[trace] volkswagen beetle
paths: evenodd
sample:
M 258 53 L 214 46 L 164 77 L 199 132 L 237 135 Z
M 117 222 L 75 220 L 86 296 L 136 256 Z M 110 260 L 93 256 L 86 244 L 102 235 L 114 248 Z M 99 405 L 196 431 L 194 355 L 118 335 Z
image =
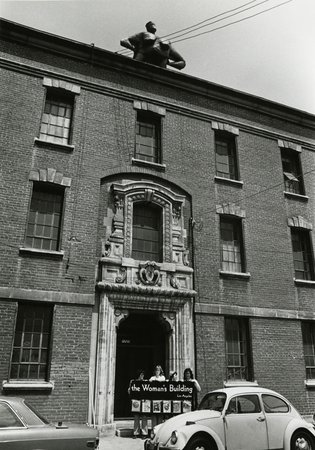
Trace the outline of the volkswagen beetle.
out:
M 200 404 L 198 410 L 175 416 L 154 428 L 151 438 L 144 442 L 144 450 L 281 450 L 315 450 L 315 430 L 313 425 L 304 420 L 290 402 L 281 395 L 271 390 L 258 387 L 243 387 L 231 387 L 213 391 L 205 395 Z
M 12 397 L 0 396 L 0 450 L 78 450 L 97 449 L 99 440 L 97 431 L 85 425 L 63 424 L 60 422 L 56 425 L 50 424 L 28 404 L 23 399 Z

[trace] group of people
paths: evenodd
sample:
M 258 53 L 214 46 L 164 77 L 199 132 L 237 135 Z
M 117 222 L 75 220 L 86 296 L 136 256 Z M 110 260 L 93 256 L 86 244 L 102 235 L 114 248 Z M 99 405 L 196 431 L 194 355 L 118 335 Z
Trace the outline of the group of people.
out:
M 164 372 L 161 366 L 157 365 L 154 370 L 153 375 L 149 378 L 149 382 L 154 381 L 162 382 L 167 381 L 189 381 L 194 383 L 193 404 L 193 409 L 197 404 L 197 392 L 201 392 L 201 388 L 198 382 L 194 377 L 191 368 L 185 368 L 183 375 L 183 380 L 178 380 L 177 372 L 171 372 L 168 380 L 165 377 Z M 148 420 L 147 416 L 140 413 L 135 413 L 134 418 L 134 437 L 146 437 L 148 434 Z M 151 416 L 152 428 L 164 420 L 163 414 L 154 414 Z M 145 380 L 145 372 L 141 368 L 138 372 L 136 380 Z

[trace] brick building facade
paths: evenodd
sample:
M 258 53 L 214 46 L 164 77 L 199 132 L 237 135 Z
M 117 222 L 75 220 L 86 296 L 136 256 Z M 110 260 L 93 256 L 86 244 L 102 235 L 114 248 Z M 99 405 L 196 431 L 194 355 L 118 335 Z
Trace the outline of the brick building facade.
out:
M 94 422 L 100 429 L 129 414 L 127 386 L 139 366 L 150 376 L 155 363 L 182 374 L 185 367 L 192 367 L 204 392 L 225 385 L 248 382 L 272 388 L 287 396 L 306 415 L 315 410 L 315 298 L 314 259 L 315 195 L 315 121 L 310 114 L 173 71 L 148 65 L 99 49 L 2 20 L 0 29 L 1 45 L 0 65 L 1 77 L 1 176 L 0 373 L 3 394 L 25 395 L 47 418 Z

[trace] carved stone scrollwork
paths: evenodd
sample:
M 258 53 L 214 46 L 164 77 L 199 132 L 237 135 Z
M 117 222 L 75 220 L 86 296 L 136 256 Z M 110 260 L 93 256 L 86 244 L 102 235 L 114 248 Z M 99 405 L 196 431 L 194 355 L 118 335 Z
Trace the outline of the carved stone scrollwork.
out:
M 105 243 L 103 240 L 102 245 L 102 256 L 105 257 L 109 257 L 111 253 L 111 245 L 109 241 L 107 240 Z
M 116 236 L 122 238 L 123 238 L 124 220 L 124 198 L 120 195 L 114 194 L 114 210 L 115 214 L 114 214 L 112 226 L 113 230 L 112 237 Z
M 173 204 L 172 208 L 173 224 L 174 225 L 178 227 L 181 216 L 181 204 Z
M 115 326 L 118 327 L 119 327 L 121 321 L 127 318 L 129 314 L 129 311 L 124 309 L 125 310 L 121 310 L 117 308 L 116 308 L 114 312 L 114 318 Z
M 189 266 L 189 251 L 187 250 L 183 252 L 183 263 L 185 266 Z
M 120 270 L 120 274 L 116 277 L 115 282 L 118 283 L 124 283 L 126 281 L 127 275 L 127 269 L 125 268 L 121 268 Z
M 170 276 L 170 283 L 171 287 L 175 288 L 173 289 L 178 289 L 179 287 L 176 277 L 177 276 L 171 275 Z
M 141 283 L 145 285 L 149 285 L 154 286 L 154 285 L 161 286 L 162 284 L 160 269 L 160 267 L 154 262 L 147 261 L 147 262 L 139 264 L 139 273 L 138 271 L 139 281 L 138 279 L 137 284 Z

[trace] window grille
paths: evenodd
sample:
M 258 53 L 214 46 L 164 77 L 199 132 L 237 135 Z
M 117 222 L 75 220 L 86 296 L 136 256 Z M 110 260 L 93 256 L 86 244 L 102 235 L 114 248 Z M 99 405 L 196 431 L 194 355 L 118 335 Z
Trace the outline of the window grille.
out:
M 220 177 L 236 180 L 238 179 L 238 173 L 236 151 L 236 146 L 235 137 L 227 134 L 215 133 L 215 139 L 216 161 L 216 175 Z
M 244 272 L 243 252 L 242 229 L 241 220 L 229 219 L 230 218 L 221 217 L 220 224 L 220 232 L 221 254 L 221 268 L 223 271 L 236 272 Z
M 141 204 L 134 204 L 133 211 L 133 228 L 132 251 L 132 258 L 139 260 L 146 260 L 159 262 L 162 261 L 162 219 L 161 208 L 140 203 Z
M 26 236 L 26 246 L 46 250 L 51 250 L 55 251 L 59 249 L 61 229 L 61 223 L 64 191 L 62 189 L 49 187 L 37 183 L 34 184 L 28 220 Z
M 281 152 L 282 164 L 283 168 L 283 172 L 285 191 L 297 194 L 304 195 L 304 189 L 303 182 L 302 171 L 300 163 L 300 156 L 298 152 L 294 151 L 290 151 L 287 149 L 282 149 Z
M 69 144 L 70 140 L 71 121 L 73 109 L 73 98 L 70 96 L 62 96 L 57 93 L 48 91 L 47 93 L 45 105 L 41 123 L 39 138 L 45 141 L 60 144 Z
M 295 274 L 295 279 L 310 280 L 314 280 L 314 273 L 313 256 L 311 247 L 310 234 L 308 230 L 297 229 L 291 228 L 291 233 L 293 254 L 293 258 Z
M 315 324 L 308 322 L 302 322 L 302 331 L 303 341 L 304 355 L 306 374 L 306 379 L 315 379 Z
M 142 112 L 137 112 L 136 135 L 136 142 L 135 157 L 142 160 L 155 163 L 161 163 L 161 129 L 160 118 L 152 115 L 147 115 Z
M 48 376 L 49 353 L 51 333 L 52 317 L 53 308 L 50 306 L 42 306 L 30 304 L 20 304 L 18 309 L 11 363 L 10 378 L 15 379 L 40 380 L 46 381 Z
M 226 374 L 227 380 L 249 380 L 251 377 L 251 364 L 249 348 L 249 336 L 248 321 L 244 319 L 225 318 L 225 323 L 226 356 Z

